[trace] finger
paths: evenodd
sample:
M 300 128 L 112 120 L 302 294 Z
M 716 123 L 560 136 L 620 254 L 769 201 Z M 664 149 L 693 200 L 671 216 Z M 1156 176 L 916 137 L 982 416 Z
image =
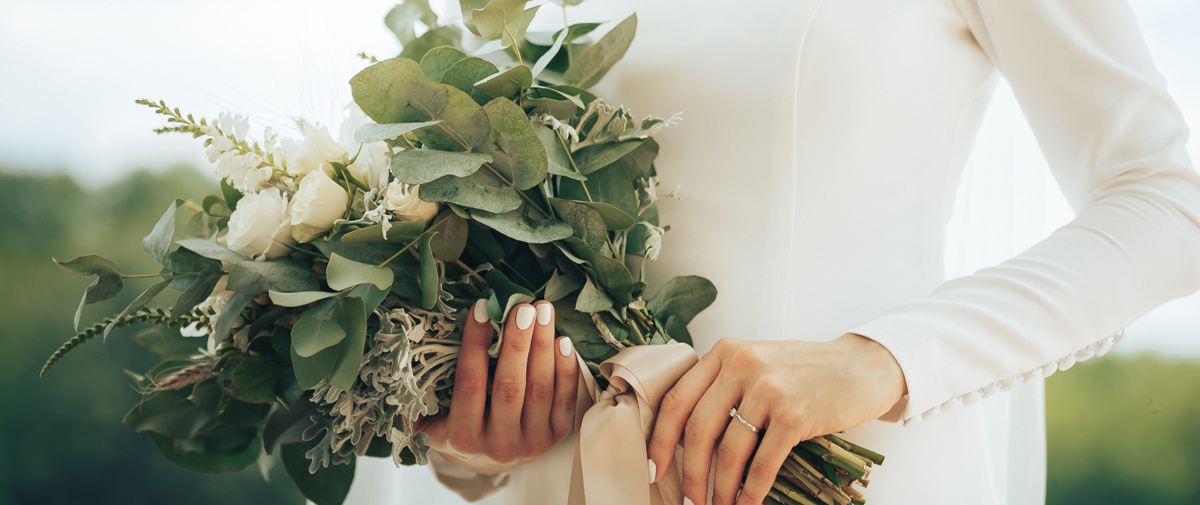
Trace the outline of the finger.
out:
M 767 427 L 763 433 L 763 439 L 748 469 L 737 505 L 759 505 L 764 501 L 772 487 L 780 470 L 791 450 L 800 440 L 799 430 L 792 423 L 781 422 L 777 419 L 771 419 L 771 426 Z
M 551 425 L 556 443 L 566 437 L 573 428 L 575 411 L 577 398 L 578 364 L 570 338 L 562 337 L 557 340 L 555 359 L 555 397 L 551 414 Z
M 528 363 L 528 372 L 522 417 L 522 425 L 526 440 L 530 445 L 530 454 L 540 454 L 556 441 L 550 427 L 551 408 L 555 394 L 554 320 L 553 307 L 549 302 L 541 301 L 533 304 L 536 311 Z
M 731 418 L 716 451 L 716 468 L 713 486 L 713 505 L 733 505 L 742 482 L 747 461 L 753 456 L 761 431 L 757 433 L 752 431 L 735 418 Z M 738 409 L 738 414 L 753 426 L 761 428 L 765 425 L 766 412 L 755 409 L 755 404 L 747 408 Z
M 521 413 L 526 386 L 529 351 L 536 311 L 531 305 L 521 304 L 514 308 L 507 319 L 502 347 L 493 379 L 490 414 L 487 430 L 490 444 L 496 442 L 504 444 L 520 437 Z
M 665 394 L 658 410 L 657 417 L 648 448 L 648 455 L 656 468 L 655 483 L 664 475 L 675 455 L 675 451 L 683 433 L 685 424 L 693 409 L 702 396 L 712 384 L 720 369 L 721 363 L 717 356 L 710 357 L 711 353 L 703 358 L 690 370 Z
M 487 387 L 489 368 L 489 357 L 486 352 L 491 343 L 493 333 L 487 309 L 487 300 L 480 299 L 472 307 L 463 331 L 462 343 L 456 367 L 450 410 L 446 423 L 447 432 L 455 449 L 467 453 L 478 452 L 484 430 L 484 417 L 487 400 Z
M 697 503 L 707 503 L 708 479 L 715 445 L 718 438 L 730 423 L 729 409 L 741 400 L 741 386 L 735 383 L 725 385 L 709 389 L 697 404 L 684 429 L 684 442 L 682 459 L 683 475 L 682 483 L 684 494 Z

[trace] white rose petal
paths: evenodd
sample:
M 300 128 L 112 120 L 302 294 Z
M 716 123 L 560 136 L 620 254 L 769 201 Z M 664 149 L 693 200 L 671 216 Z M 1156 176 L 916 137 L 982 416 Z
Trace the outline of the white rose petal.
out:
M 336 183 L 322 170 L 315 170 L 304 176 L 293 199 L 291 213 L 291 236 L 300 242 L 307 242 L 331 228 L 336 220 L 342 217 L 346 210 L 349 202 L 349 196 L 345 189 Z
M 387 185 L 390 166 L 390 150 L 385 142 L 375 142 L 361 145 L 354 140 L 354 133 L 363 125 L 373 123 L 353 101 L 346 108 L 347 114 L 341 126 L 339 134 L 339 143 L 349 152 L 358 152 L 355 162 L 347 167 L 351 174 L 360 181 L 372 188 L 381 188 Z
M 419 185 L 409 185 L 396 179 L 389 184 L 383 202 L 384 208 L 400 218 L 414 219 L 420 219 L 428 223 L 436 216 L 439 206 L 435 203 L 422 201 L 417 197 Z
M 227 245 L 230 250 L 246 256 L 272 258 L 286 255 L 289 251 L 288 246 L 294 243 L 291 233 L 291 226 L 288 200 L 275 188 L 269 188 L 258 192 L 245 194 L 238 202 L 236 210 L 232 214 L 228 224 Z
M 332 138 L 326 128 L 313 125 L 302 121 L 300 126 L 304 139 L 299 142 L 290 142 L 285 150 L 287 154 L 287 172 L 295 177 L 301 177 L 315 170 L 326 171 L 328 175 L 333 173 L 331 162 L 339 162 L 344 163 L 347 159 L 347 151 Z

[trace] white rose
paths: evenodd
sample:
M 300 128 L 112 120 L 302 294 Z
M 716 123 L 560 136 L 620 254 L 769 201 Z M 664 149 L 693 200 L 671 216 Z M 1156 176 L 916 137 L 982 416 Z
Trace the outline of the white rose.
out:
M 291 236 L 300 242 L 307 242 L 331 228 L 336 220 L 342 217 L 348 206 L 349 196 L 346 190 L 335 182 L 322 170 L 315 170 L 304 176 L 293 199 L 291 213 Z
M 388 185 L 383 204 L 385 209 L 391 212 L 399 218 L 420 219 L 428 223 L 437 215 L 439 206 L 435 203 L 422 201 L 417 197 L 419 185 L 409 185 L 396 179 Z
M 272 258 L 286 255 L 290 251 L 287 245 L 293 244 L 288 201 L 277 188 L 269 188 L 258 192 L 245 194 L 237 203 L 237 207 L 230 217 L 226 239 L 228 249 L 246 256 Z
M 321 170 L 330 175 L 334 173 L 330 162 L 337 162 L 344 163 L 347 159 L 347 151 L 332 138 L 326 128 L 316 126 L 306 122 L 302 121 L 300 125 L 304 139 L 299 142 L 290 142 L 285 150 L 287 162 L 287 172 L 294 177 L 301 177 L 313 171 Z
M 349 152 L 358 152 L 355 162 L 347 167 L 349 171 L 355 178 L 373 188 L 381 188 L 387 185 L 390 168 L 390 150 L 385 142 L 375 142 L 361 145 L 354 140 L 354 133 L 363 125 L 373 123 L 353 101 L 347 107 L 347 115 L 342 124 L 339 135 L 339 143 Z

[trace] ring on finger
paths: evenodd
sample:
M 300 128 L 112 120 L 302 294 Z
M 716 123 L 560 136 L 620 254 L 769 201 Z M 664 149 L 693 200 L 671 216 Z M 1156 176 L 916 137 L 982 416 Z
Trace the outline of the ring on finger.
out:
M 730 417 L 735 418 L 744 426 L 752 432 L 750 433 L 757 433 L 759 430 L 759 428 L 755 426 L 742 417 L 738 412 L 736 407 L 732 407 L 729 412 Z

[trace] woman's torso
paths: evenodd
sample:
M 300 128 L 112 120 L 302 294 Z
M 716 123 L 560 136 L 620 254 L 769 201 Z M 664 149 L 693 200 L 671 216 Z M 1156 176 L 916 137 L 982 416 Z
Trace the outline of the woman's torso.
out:
M 607 0 L 587 2 L 572 12 L 570 21 L 618 20 L 637 10 L 638 34 L 629 52 L 597 88 L 600 95 L 629 107 L 635 115 L 667 116 L 683 110 L 683 122 L 658 134 L 661 151 L 657 164 L 665 192 L 680 185 L 681 200 L 660 202 L 663 222 L 671 225 L 659 260 L 649 268 L 651 290 L 675 275 L 696 274 L 710 278 L 720 290 L 716 303 L 689 326 L 701 354 L 720 338 L 831 340 L 896 304 L 924 297 L 943 280 L 943 239 L 958 179 L 994 83 L 993 67 L 974 40 L 952 0 L 757 0 L 745 3 Z M 1044 485 L 1039 474 L 1020 483 L 1006 481 L 1005 457 L 997 458 L 989 438 L 997 436 L 997 422 L 985 420 L 980 409 L 963 408 L 908 427 L 874 421 L 846 435 L 889 456 L 875 473 L 867 497 L 872 505 L 966 503 L 1005 503 L 1006 488 Z M 513 474 L 509 487 L 485 503 L 564 503 L 572 456 L 569 440 L 544 457 Z

